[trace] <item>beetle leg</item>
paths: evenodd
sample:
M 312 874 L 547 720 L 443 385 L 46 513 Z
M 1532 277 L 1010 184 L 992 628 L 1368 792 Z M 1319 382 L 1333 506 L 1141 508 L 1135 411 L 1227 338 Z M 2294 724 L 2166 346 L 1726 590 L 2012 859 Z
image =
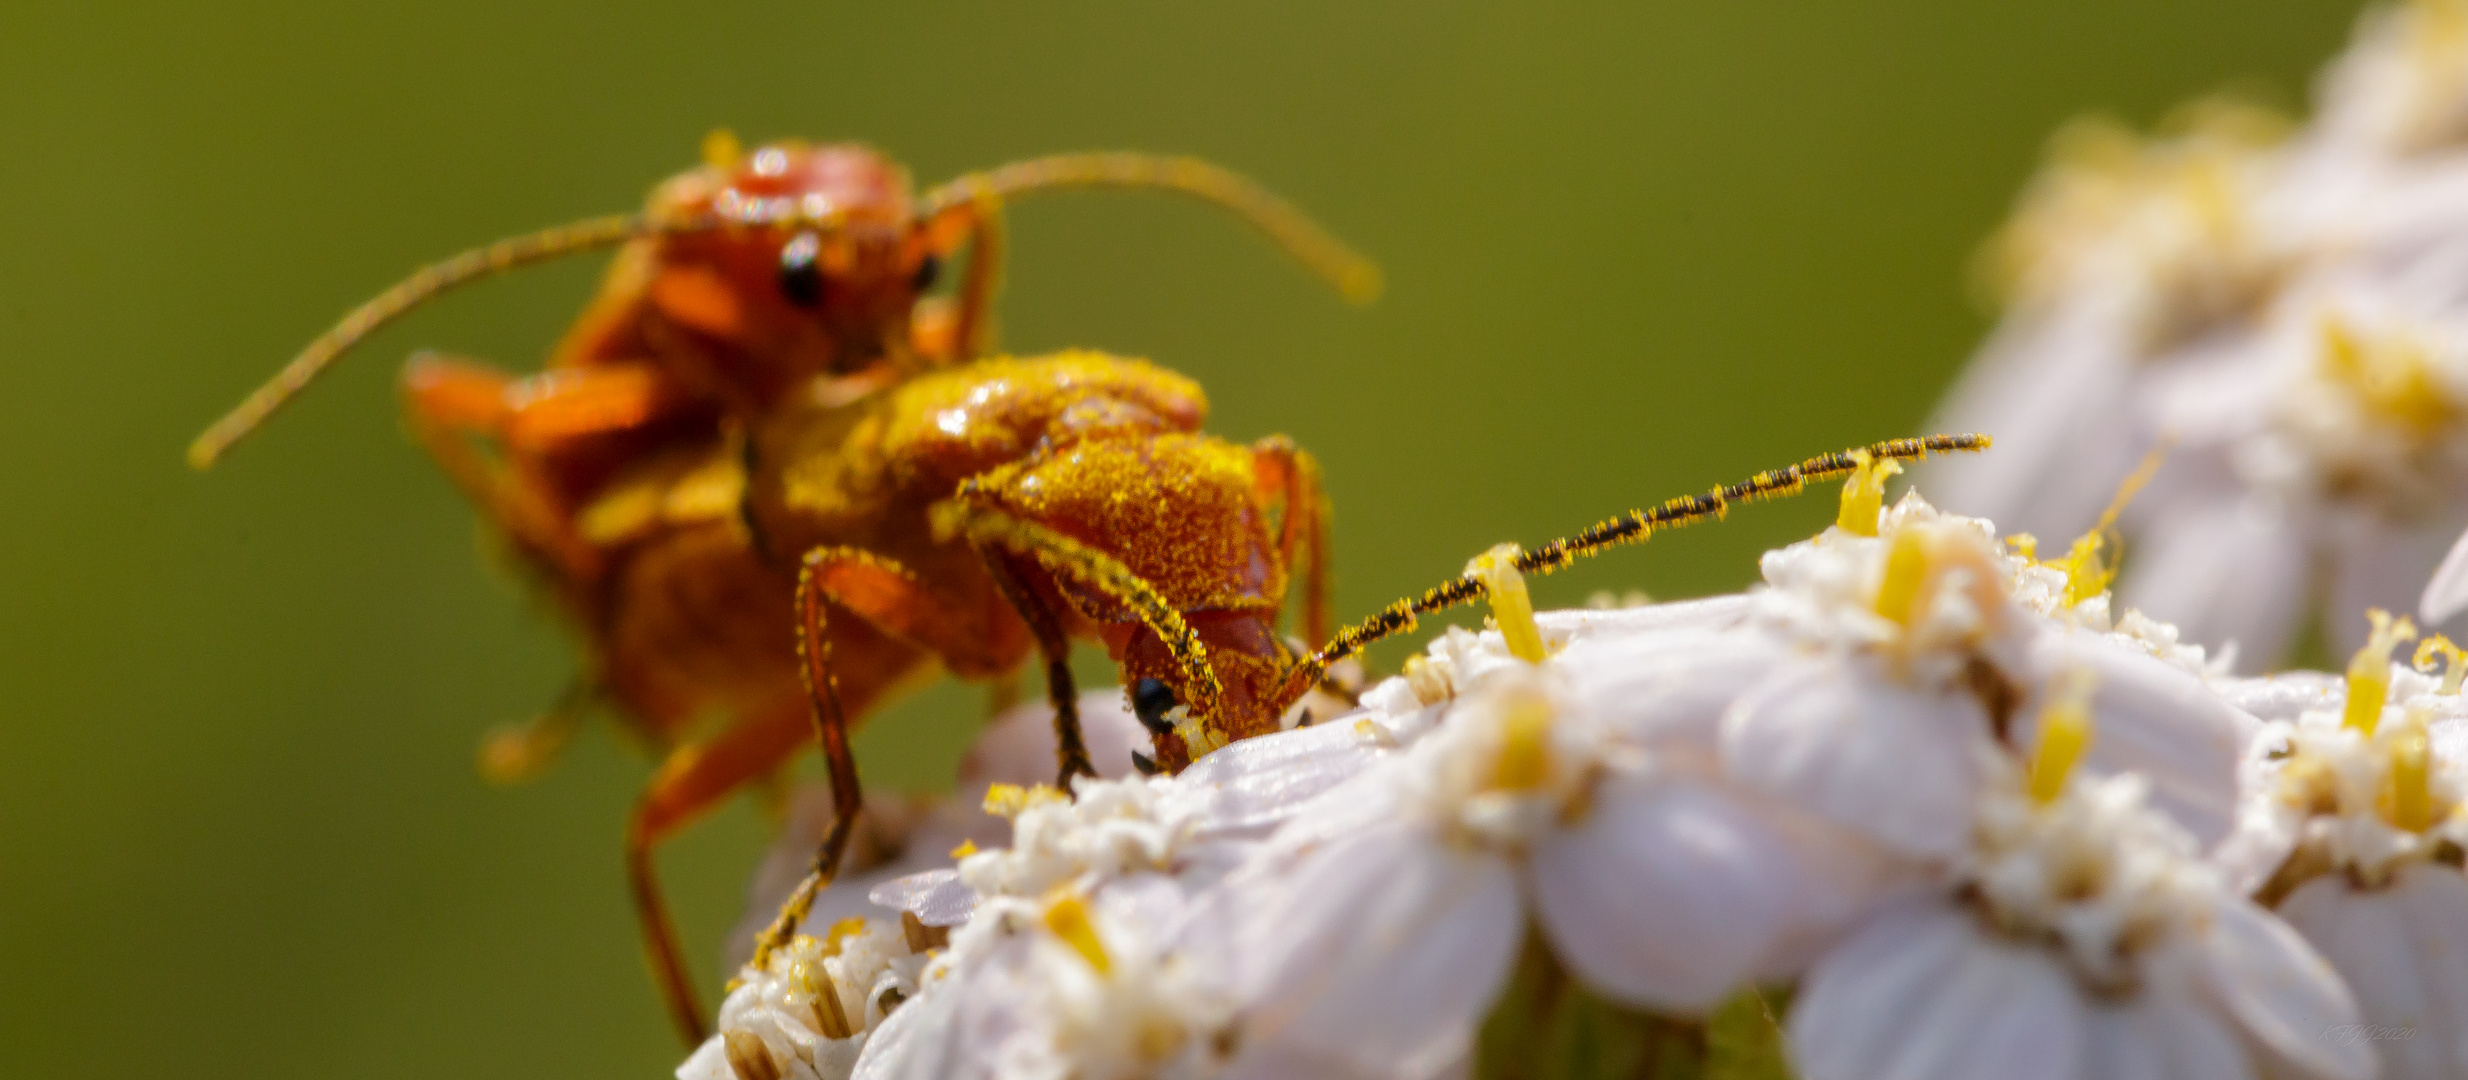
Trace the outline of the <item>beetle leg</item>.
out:
M 1058 614 L 1024 584 L 1013 562 L 1016 556 L 983 543 L 972 542 L 1004 597 L 1029 626 L 1045 664 L 1046 686 L 1053 713 L 1058 765 L 1057 786 L 1068 793 L 1074 775 L 1098 776 L 1088 753 L 1078 712 L 1076 680 L 1069 667 L 1070 644 Z
M 799 653 L 810 709 L 811 729 L 825 757 L 835 818 L 809 872 L 769 927 L 758 937 L 753 963 L 758 968 L 792 935 L 837 871 L 863 804 L 856 765 L 847 740 L 849 717 L 832 664 L 827 629 L 827 607 L 837 604 L 891 635 L 934 652 L 956 675 L 982 678 L 1017 666 L 1016 631 L 1000 624 L 976 625 L 897 563 L 855 548 L 827 547 L 810 550 L 802 560 L 796 596 Z
M 665 758 L 631 814 L 624 840 L 628 877 L 653 974 L 672 1019 L 689 1046 L 698 1045 L 706 1035 L 702 1010 L 652 863 L 652 851 L 662 841 L 736 791 L 773 770 L 797 753 L 811 729 L 800 704 L 790 703 L 757 714 L 705 742 L 680 747 Z
M 1329 539 L 1330 505 L 1322 485 L 1317 461 L 1283 435 L 1275 435 L 1259 440 L 1252 448 L 1264 487 L 1285 503 L 1279 549 L 1289 569 L 1301 566 L 1301 611 L 1299 621 L 1306 641 L 1324 642 L 1333 629 Z
M 932 512 L 938 535 L 961 534 L 983 554 L 1000 584 L 1007 573 L 1011 579 L 1004 587 L 1033 627 L 1040 614 L 1050 619 L 1056 615 L 1034 600 L 1010 557 L 1029 558 L 1052 573 L 1073 578 L 1122 602 L 1159 637 L 1182 670 L 1194 716 L 1216 718 L 1223 692 L 1204 645 L 1177 609 L 1152 586 L 1115 558 L 1042 525 L 970 500 L 975 488 L 964 485 L 962 498 L 937 505 Z M 1068 686 L 1067 657 L 1056 657 L 1058 649 L 1048 648 L 1050 685 Z M 1065 714 L 1057 708 L 1058 746 L 1082 746 L 1074 711 L 1069 731 L 1059 730 Z M 1075 763 L 1066 757 L 1062 764 L 1066 784 Z
M 518 381 L 505 373 L 473 363 L 422 353 L 407 363 L 401 378 L 408 421 L 414 434 L 452 482 L 522 549 L 550 564 L 560 580 L 587 581 L 597 576 L 600 558 L 537 484 L 471 444 L 467 436 L 475 435 L 502 448 Z
M 484 739 L 479 756 L 479 768 L 484 777 L 493 783 L 508 784 L 523 782 L 536 777 L 573 737 L 605 691 L 589 677 L 576 677 L 543 712 L 529 721 L 492 730 Z
M 957 354 L 951 359 L 965 361 L 983 355 L 992 347 L 992 305 L 999 286 L 1004 234 L 999 197 L 984 192 L 967 201 L 959 215 L 964 221 L 970 252 L 953 313 L 952 340 Z

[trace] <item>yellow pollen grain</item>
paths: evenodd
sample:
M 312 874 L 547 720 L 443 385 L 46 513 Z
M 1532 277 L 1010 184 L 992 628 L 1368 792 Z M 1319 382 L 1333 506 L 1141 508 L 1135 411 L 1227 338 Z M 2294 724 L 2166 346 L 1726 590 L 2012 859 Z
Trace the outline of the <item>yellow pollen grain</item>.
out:
M 1495 620 L 1511 654 L 1530 663 L 1540 663 L 1547 655 L 1524 578 L 1513 563 L 1522 551 L 1515 544 L 1500 544 L 1470 560 L 1466 572 L 1481 580 Z
M 949 857 L 955 859 L 963 859 L 978 852 L 978 848 L 973 839 L 965 840 L 959 845 L 950 850 Z
M 2114 565 L 2104 557 L 2106 535 L 2094 530 L 2078 538 L 2070 545 L 2066 555 L 2051 565 L 2066 575 L 2065 602 L 2069 607 L 2105 593 L 2117 573 Z
M 2444 635 L 2437 633 L 2421 641 L 2412 658 L 2412 665 L 2418 672 L 2431 674 L 2438 658 L 2441 665 L 2443 677 L 2438 692 L 2447 695 L 2461 694 L 2463 680 L 2468 678 L 2468 650 L 2463 650 Z
M 2388 697 L 2392 651 L 2401 643 L 2416 637 L 2416 628 L 2406 616 L 2395 618 L 2382 609 L 2371 609 L 2366 613 L 2372 628 L 2368 640 L 2352 657 L 2346 672 L 2347 696 L 2342 723 L 2369 736 L 2373 734 Z
M 850 917 L 835 921 L 829 929 L 823 942 L 823 956 L 837 956 L 846 941 L 864 933 L 866 929 L 866 921 L 861 917 Z
M 997 783 L 990 786 L 981 807 L 988 814 L 1007 819 L 1014 818 L 1028 808 L 1043 804 L 1069 801 L 1059 790 L 1049 785 L 1041 784 L 1026 788 L 1013 784 Z
M 1537 696 L 1521 696 L 1506 704 L 1501 721 L 1501 743 L 1488 786 L 1491 790 L 1530 791 L 1540 788 L 1549 776 L 1549 736 L 1555 714 L 1549 702 Z
M 2034 745 L 2029 762 L 2028 792 L 2036 802 L 2044 805 L 2055 800 L 2063 791 L 2069 775 L 2096 739 L 2096 727 L 2089 701 L 2094 682 L 2088 671 L 2076 670 L 2060 678 L 2053 690 L 2052 699 L 2040 714 Z
M 1900 464 L 1892 459 L 1874 460 L 1864 451 L 1853 451 L 1851 455 L 1859 465 L 1846 480 L 1841 494 L 1836 525 L 1845 532 L 1863 536 L 1878 535 L 1878 522 L 1883 510 L 1884 487 L 1889 478 L 1902 472 Z
M 1929 570 L 1929 543 L 1924 531 L 1916 528 L 1904 528 L 1896 531 L 1890 540 L 1884 573 L 1872 607 L 1880 616 L 1899 624 L 1908 625 L 1914 614 L 1920 592 Z
M 1065 893 L 1048 905 L 1042 920 L 1046 928 L 1074 950 L 1100 975 L 1110 974 L 1111 961 L 1095 931 L 1084 902 L 1075 894 Z

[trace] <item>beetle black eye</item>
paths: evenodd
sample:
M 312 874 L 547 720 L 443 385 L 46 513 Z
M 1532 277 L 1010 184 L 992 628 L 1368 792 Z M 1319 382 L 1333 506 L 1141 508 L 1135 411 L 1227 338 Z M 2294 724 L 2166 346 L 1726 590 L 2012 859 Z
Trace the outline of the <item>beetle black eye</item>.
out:
M 1178 708 L 1180 703 L 1173 690 L 1159 679 L 1142 678 L 1135 683 L 1131 695 L 1134 715 L 1145 728 L 1158 735 L 1170 734 L 1176 725 L 1166 715 Z
M 913 293 L 923 293 L 932 288 L 938 279 L 941 268 L 941 260 L 935 255 L 927 254 L 921 260 L 913 274 L 911 284 Z
M 781 252 L 778 283 L 783 296 L 799 307 L 816 307 L 821 301 L 823 284 L 818 262 L 820 243 L 818 235 L 811 232 L 800 232 L 785 245 Z

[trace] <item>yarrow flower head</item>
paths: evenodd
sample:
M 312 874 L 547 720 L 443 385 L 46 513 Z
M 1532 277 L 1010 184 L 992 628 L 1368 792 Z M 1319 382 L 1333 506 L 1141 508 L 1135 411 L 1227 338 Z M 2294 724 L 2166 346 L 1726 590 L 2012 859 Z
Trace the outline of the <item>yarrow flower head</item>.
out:
M 1789 1029 L 1795 1064 L 1809 1080 L 1888 1078 L 2253 1076 L 2262 1060 L 2291 1075 L 2362 1078 L 2374 1074 L 2372 1050 L 2360 1043 L 2321 1040 L 2321 1032 L 2357 1022 L 2348 992 L 2330 968 L 2289 929 L 2222 885 L 2183 830 L 2145 805 L 2141 777 L 2074 778 L 2052 796 L 2031 773 L 1993 758 L 1969 849 L 1929 893 L 1883 907 L 1810 968 L 1792 1012 Z
M 1693 1030 L 1753 988 L 1800 985 L 1798 1004 L 1758 1022 L 1812 1080 L 1981 1075 L 2023 1062 L 2045 1075 L 2119 1076 L 2172 1062 L 2246 1076 L 2253 1061 L 2315 1077 L 2362 1076 L 2371 1049 L 2319 1048 L 2292 1032 L 2356 1019 L 2345 988 L 2293 932 L 2228 888 L 2204 855 L 2236 821 L 2239 768 L 2256 721 L 2212 688 L 2213 664 L 2164 624 L 2112 609 L 2097 536 L 2053 557 L 1911 496 L 1887 506 L 1879 464 L 1847 484 L 1836 526 L 1763 559 L 1764 584 L 1741 595 L 1600 610 L 1533 613 L 1511 558 L 1496 551 L 1472 567 L 1494 606 L 1491 628 L 1447 630 L 1347 714 L 1220 748 L 1176 776 L 1076 781 L 1072 791 L 993 784 L 981 800 L 1009 841 L 963 844 L 943 867 L 873 885 L 874 903 L 898 912 L 913 953 L 896 1005 L 829 1031 L 859 1076 L 1427 1078 L 1471 1069 L 1491 1016 L 1528 1012 L 1628 1034 Z M 800 999 L 777 989 L 738 993 L 794 1020 Z M 826 1055 L 787 1038 L 781 1069 Z M 726 1035 L 690 1067 L 731 1066 Z
M 1721 753 L 1729 774 L 1755 790 L 1852 827 L 1905 857 L 1942 862 L 1964 850 L 1980 781 L 1979 747 L 2029 739 L 2059 691 L 2086 676 L 2105 737 L 2084 763 L 2096 773 L 2135 771 L 2152 777 L 2155 798 L 2207 844 L 2224 836 L 2233 817 L 2235 765 L 2253 721 L 2203 688 L 2203 653 L 2175 642 L 2173 632 L 2133 613 L 2112 620 L 2101 567 L 2090 543 L 2050 562 L 2037 561 L 2033 544 L 2001 545 L 1986 520 L 1945 515 L 1912 494 L 1880 514 L 1871 535 L 1839 528 L 1768 554 L 1762 564 L 1770 587 L 1754 595 L 1757 626 L 1789 646 L 1789 656 L 1744 693 L 1723 720 Z
M 719 1031 L 676 1071 L 680 1080 L 839 1080 L 850 1075 L 868 1038 L 896 1008 L 917 992 L 917 980 L 928 959 L 914 950 L 916 930 L 880 921 L 848 918 L 821 938 L 800 935 L 772 956 L 767 967 L 746 969 L 720 1010 Z
M 2447 657 L 2440 681 L 2392 661 L 2390 654 L 2406 633 L 2405 622 L 2375 611 L 2376 639 L 2360 652 L 2344 680 L 2302 675 L 2259 680 L 2234 692 L 2280 703 L 2279 712 L 2257 739 L 2247 770 L 2240 830 L 2219 855 L 2220 864 L 2314 944 L 2355 990 L 2364 1022 L 2373 1030 L 2410 1033 L 2376 1041 L 2387 1077 L 2403 1080 L 2457 1076 L 2468 1070 L 2468 1004 L 2468 960 L 2456 945 L 2468 931 L 2468 881 L 2461 873 L 2461 855 L 2468 833 L 2468 760 L 2460 755 L 2468 712 L 2459 696 L 2460 652 L 2444 639 L 2429 639 L 2419 658 Z
M 2121 528 L 2139 552 L 2120 587 L 2121 597 L 2214 649 L 2235 642 L 2247 670 L 2268 669 L 2288 651 L 2319 597 L 2336 647 L 2350 650 L 2365 640 L 2364 609 L 2413 607 L 2443 549 L 2468 523 L 2468 333 L 2451 281 L 2468 248 L 2468 206 L 2456 197 L 2456 176 L 2468 161 L 2468 2 L 2420 0 L 2373 14 L 2322 84 L 2317 120 L 2283 138 L 2262 138 L 2249 110 L 2206 108 L 2181 132 L 2147 144 L 2112 135 L 2097 141 L 2105 186 L 2084 179 L 2082 135 L 2069 136 L 2006 240 L 2032 282 L 1941 410 L 1948 421 L 1999 433 L 1997 456 L 1936 467 L 1929 480 L 1949 504 L 2047 535 L 2081 531 L 2148 449 L 2166 446 L 2168 462 Z M 2059 212 L 2088 188 L 2122 192 L 2093 203 L 2187 208 L 2179 214 Z M 2424 615 L 2437 622 L 2468 606 L 2468 585 L 2455 594 L 2425 596 Z M 2100 263 L 2072 253 L 2081 248 L 2115 253 Z

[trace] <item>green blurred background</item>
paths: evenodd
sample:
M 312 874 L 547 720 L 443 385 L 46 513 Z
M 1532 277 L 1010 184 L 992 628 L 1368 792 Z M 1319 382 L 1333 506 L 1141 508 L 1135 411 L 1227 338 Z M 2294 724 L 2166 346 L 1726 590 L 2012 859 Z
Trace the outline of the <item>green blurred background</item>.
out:
M 706 129 L 874 141 L 930 179 L 1043 151 L 1116 147 L 1200 153 L 1259 176 L 1384 262 L 1391 291 L 1372 309 L 1347 309 L 1230 221 L 1160 197 L 1072 195 L 1018 205 L 1004 332 L 1017 351 L 1085 344 L 1156 357 L 1210 387 L 1216 432 L 1242 439 L 1284 430 L 1322 457 L 1338 505 L 1339 612 L 1354 615 L 1437 580 L 1498 539 L 1543 540 L 1613 511 L 1915 425 L 1985 325 L 1962 273 L 2062 119 L 2092 109 L 2146 123 L 2181 98 L 2233 84 L 2291 106 L 2354 18 L 2348 0 L 1736 3 L 1460 5 L 532 5 L 448 0 L 412 5 L 15 3 L 0 12 L 0 1074 L 4 1076 L 483 1077 L 662 1076 L 679 1055 L 643 975 L 617 858 L 619 822 L 648 765 L 600 729 L 538 784 L 491 790 L 471 768 L 479 733 L 545 704 L 572 669 L 570 643 L 542 606 L 478 556 L 472 515 L 400 433 L 390 382 L 402 354 L 427 345 L 533 365 L 592 287 L 590 259 L 461 294 L 389 333 L 212 476 L 182 466 L 183 442 L 341 310 L 421 261 L 500 234 L 633 205 L 654 180 L 691 164 Z M 1553 605 L 1608 587 L 1680 596 L 1742 585 L 1761 546 L 1813 530 L 1831 509 L 1822 495 L 1624 551 L 1541 585 Z M 766 827 L 740 804 L 671 848 L 664 863 L 707 983 Z M 875 719 L 860 749 L 879 783 L 929 787 L 978 705 L 947 687 Z

